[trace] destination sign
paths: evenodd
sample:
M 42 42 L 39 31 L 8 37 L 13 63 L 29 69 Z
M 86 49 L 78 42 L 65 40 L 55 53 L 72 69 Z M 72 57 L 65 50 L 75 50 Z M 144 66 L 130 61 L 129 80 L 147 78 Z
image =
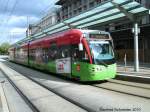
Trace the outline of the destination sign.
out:
M 109 39 L 109 35 L 103 34 L 104 35 L 100 34 L 90 34 L 90 38 L 95 39 Z

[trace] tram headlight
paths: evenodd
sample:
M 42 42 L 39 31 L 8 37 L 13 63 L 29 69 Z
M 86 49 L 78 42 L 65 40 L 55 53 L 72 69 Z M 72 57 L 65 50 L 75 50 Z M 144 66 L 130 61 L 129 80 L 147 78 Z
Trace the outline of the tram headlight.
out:
M 102 71 L 102 68 L 100 67 L 93 67 L 92 69 L 91 67 L 91 72 L 98 72 Z
M 97 71 L 102 71 L 101 67 L 97 67 L 96 70 Z

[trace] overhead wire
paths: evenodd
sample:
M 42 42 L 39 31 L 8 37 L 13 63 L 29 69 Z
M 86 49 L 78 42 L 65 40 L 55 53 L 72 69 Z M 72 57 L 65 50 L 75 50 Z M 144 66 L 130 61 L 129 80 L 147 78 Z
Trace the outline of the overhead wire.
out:
M 11 10 L 10 11 L 9 15 L 8 13 L 8 18 L 4 20 L 2 24 L 0 25 L 1 29 L 4 25 L 6 28 L 5 30 L 9 28 L 7 26 L 8 24 L 8 23 L 12 16 L 18 2 L 18 0 L 15 0 L 15 1 Z M 4 10 L 7 11 L 7 8 L 9 4 L 9 0 L 7 0 L 7 4 Z M 3 37 L 4 33 L 3 31 L 3 34 L 0 36 Z
M 15 0 L 15 2 L 11 10 L 10 11 L 9 15 L 8 13 L 8 18 L 4 20 L 6 21 L 2 22 L 4 23 L 2 25 L 1 23 L 1 28 L 2 26 L 3 25 L 7 26 L 8 23 L 11 18 L 14 11 L 16 7 L 18 0 Z M 7 11 L 7 7 L 9 2 L 9 0 L 7 0 L 7 5 L 4 10 Z M 5 25 L 5 24 L 6 24 L 7 25 Z
M 4 3 L 4 10 L 3 8 L 2 13 L 4 13 L 4 16 L 7 14 L 7 9 L 9 2 L 9 0 L 6 1 L 6 6 Z M 3 17 L 3 18 L 0 23 L 0 27 L 5 18 Z
M 18 1 L 19 0 L 15 0 L 14 6 L 13 7 L 8 16 L 8 17 L 7 21 L 6 19 L 7 25 L 12 16 L 17 5 Z

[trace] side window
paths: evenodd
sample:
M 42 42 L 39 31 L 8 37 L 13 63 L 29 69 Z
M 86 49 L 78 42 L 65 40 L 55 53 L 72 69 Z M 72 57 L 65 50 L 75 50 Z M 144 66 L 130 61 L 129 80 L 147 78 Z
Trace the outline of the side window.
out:
M 71 57 L 70 54 L 70 46 L 68 45 L 63 46 L 65 45 L 59 47 L 59 53 L 58 58 L 66 58 Z
M 83 51 L 79 51 L 78 45 L 72 45 L 72 50 L 71 48 L 72 53 L 72 57 L 73 61 L 80 61 L 85 62 L 89 62 L 89 58 L 85 48 L 84 47 Z
M 35 51 L 35 57 L 36 63 L 40 63 L 38 64 L 42 63 L 42 48 L 40 46 L 36 48 Z
M 57 43 L 52 43 L 50 46 L 49 50 L 48 51 L 48 59 L 51 61 L 57 59 L 58 55 L 58 48 L 56 44 Z
M 16 57 L 18 60 L 19 56 L 19 48 L 16 48 Z
M 44 63 L 48 63 L 48 48 L 43 48 L 42 52 L 43 50 L 43 61 Z
M 35 61 L 35 49 L 29 49 L 29 56 L 30 60 Z
M 78 49 L 78 45 L 72 45 L 72 58 L 75 60 L 79 60 L 80 58 L 80 53 Z

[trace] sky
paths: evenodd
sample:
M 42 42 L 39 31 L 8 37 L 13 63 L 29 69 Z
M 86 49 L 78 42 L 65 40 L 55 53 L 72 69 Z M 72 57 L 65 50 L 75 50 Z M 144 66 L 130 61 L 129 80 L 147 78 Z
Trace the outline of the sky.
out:
M 24 38 L 25 38 L 25 34 L 28 24 L 30 24 L 38 22 L 48 11 L 49 10 L 53 8 L 55 3 L 58 0 L 0 0 L 0 44 L 4 42 L 8 42 L 12 44 L 13 43 Z

